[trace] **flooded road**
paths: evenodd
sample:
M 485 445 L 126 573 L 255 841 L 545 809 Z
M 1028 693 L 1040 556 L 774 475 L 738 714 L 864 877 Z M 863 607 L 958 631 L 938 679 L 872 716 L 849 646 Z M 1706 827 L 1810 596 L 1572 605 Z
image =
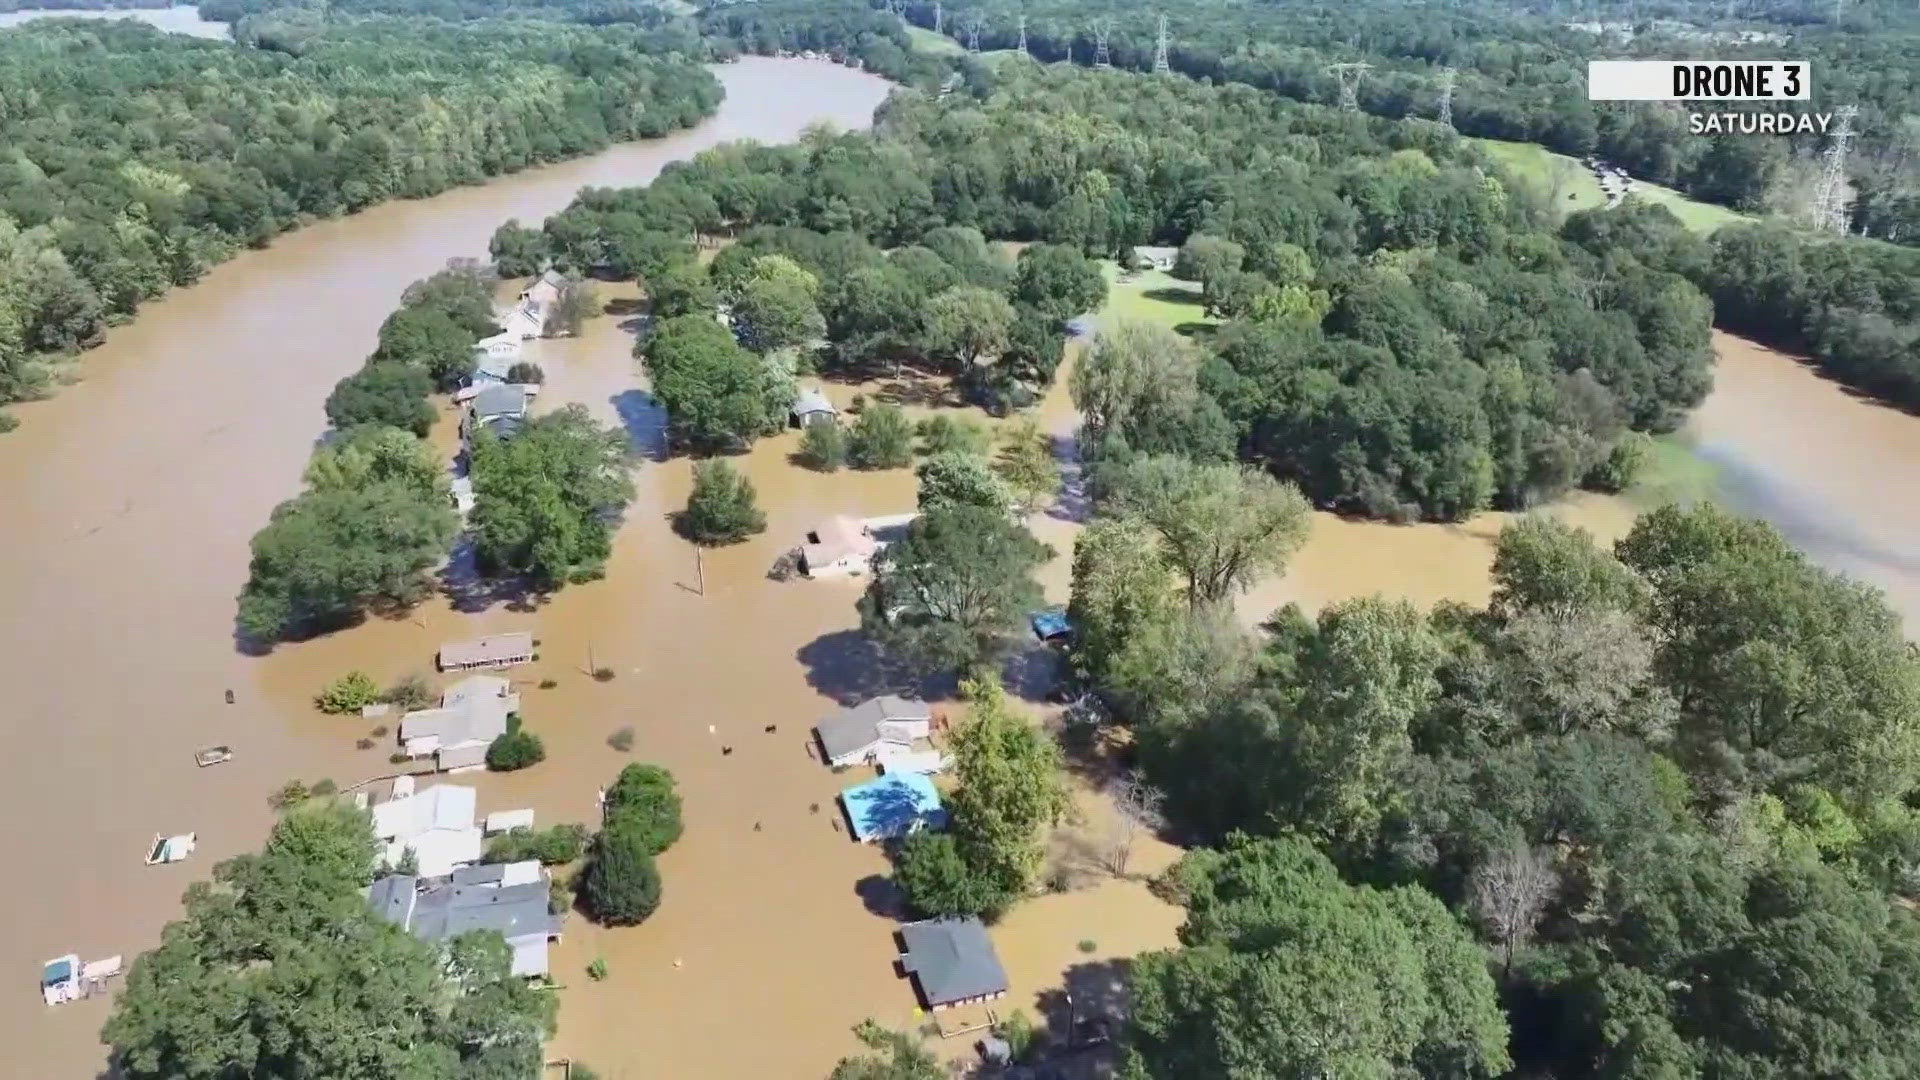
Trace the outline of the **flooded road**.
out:
M 383 771 L 388 747 L 358 752 L 359 722 L 319 717 L 306 704 L 321 684 L 349 665 L 383 676 L 430 663 L 439 630 L 389 623 L 258 662 L 232 647 L 233 598 L 246 578 L 249 540 L 277 503 L 295 493 L 333 382 L 358 367 L 404 286 L 458 256 L 484 256 L 489 235 L 510 216 L 532 223 L 565 206 L 579 187 L 644 184 L 666 163 L 728 139 L 790 140 L 816 119 L 863 127 L 888 90 L 880 79 L 824 62 L 751 58 L 715 69 L 728 91 L 718 115 L 690 132 L 310 227 L 212 270 L 202 282 L 152 303 L 74 366 L 81 380 L 47 401 L 15 407 L 20 427 L 0 440 L 0 599 L 0 673 L 11 761 L 0 795 L 11 861 L 27 886 L 0 900 L 0 1029 L 14 1048 L 9 1073 L 53 1078 L 92 1077 L 103 1059 L 95 1037 L 106 1007 L 97 1001 L 46 1010 L 33 986 L 41 961 L 73 950 L 86 958 L 136 954 L 153 944 L 187 883 L 221 858 L 258 847 L 270 819 L 265 796 L 287 779 L 354 781 Z M 712 676 L 741 695 L 754 693 L 753 676 L 733 655 L 698 655 L 685 642 L 726 639 L 721 626 L 681 636 L 667 604 L 585 592 L 573 625 L 595 625 L 595 644 L 627 671 L 644 665 Z M 571 771 L 566 797 L 541 812 L 592 806 L 594 784 L 620 764 L 603 745 L 588 767 L 578 760 L 614 726 L 692 714 L 693 702 L 616 703 L 637 679 L 601 685 L 562 674 L 561 705 L 529 704 L 556 757 L 575 761 L 539 772 Z M 140 859 L 152 834 L 198 830 L 201 850 L 184 866 L 145 868 Z M 548 653 L 582 665 L 588 635 L 548 628 Z M 233 745 L 233 762 L 198 770 L 192 752 L 213 742 Z M 684 567 L 656 559 L 635 574 L 691 573 L 690 555 L 678 548 Z M 666 629 L 643 653 L 623 633 Z M 796 755 L 804 717 L 794 716 L 784 742 Z M 668 861 L 669 890 L 687 874 Z

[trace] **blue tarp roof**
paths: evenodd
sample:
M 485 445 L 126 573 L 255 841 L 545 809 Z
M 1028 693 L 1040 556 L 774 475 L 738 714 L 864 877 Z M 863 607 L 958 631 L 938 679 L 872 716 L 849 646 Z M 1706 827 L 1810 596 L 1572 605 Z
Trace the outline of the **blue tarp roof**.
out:
M 1033 613 L 1030 619 L 1033 631 L 1040 640 L 1045 641 L 1068 635 L 1070 631 L 1070 625 L 1066 613 L 1063 609 L 1054 608 Z
M 929 778 L 923 775 L 902 773 L 889 775 L 844 789 L 841 797 L 856 837 L 863 841 L 904 835 L 920 827 L 943 828 L 947 817 L 938 792 Z

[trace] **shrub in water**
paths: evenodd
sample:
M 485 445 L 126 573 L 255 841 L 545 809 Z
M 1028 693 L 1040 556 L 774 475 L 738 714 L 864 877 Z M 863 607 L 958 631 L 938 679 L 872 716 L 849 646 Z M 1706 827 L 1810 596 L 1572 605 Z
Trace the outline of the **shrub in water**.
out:
M 354 670 L 347 673 L 326 686 L 315 699 L 315 704 L 321 711 L 331 714 L 357 713 L 366 706 L 380 701 L 380 690 L 371 677 L 360 671 Z

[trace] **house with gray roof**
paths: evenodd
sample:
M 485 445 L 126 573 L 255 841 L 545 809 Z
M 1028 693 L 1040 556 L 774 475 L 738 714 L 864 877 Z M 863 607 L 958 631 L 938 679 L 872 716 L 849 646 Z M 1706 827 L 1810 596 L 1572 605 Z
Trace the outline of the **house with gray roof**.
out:
M 473 396 L 462 419 L 461 433 L 464 438 L 471 439 L 476 431 L 483 427 L 494 426 L 510 420 L 516 426 L 526 418 L 531 395 L 527 387 L 517 384 L 490 384 Z
M 790 423 L 796 427 L 805 427 L 815 423 L 831 423 L 837 419 L 838 411 L 819 387 L 799 389 L 790 407 Z
M 550 910 L 549 877 L 537 861 L 486 865 L 459 868 L 448 882 L 421 891 L 418 879 L 407 875 L 390 875 L 375 882 L 369 891 L 368 905 L 376 914 L 427 942 L 441 943 L 474 931 L 497 931 L 512 950 L 512 973 L 527 977 L 545 976 L 549 972 L 548 946 L 560 938 L 561 918 Z
M 821 721 L 813 728 L 825 762 L 834 767 L 848 766 L 876 759 L 882 746 L 890 743 L 909 749 L 916 739 L 927 739 L 931 733 L 932 709 L 924 702 L 888 694 L 862 702 Z
M 901 969 L 913 978 L 927 1007 L 934 1010 L 1002 998 L 1008 990 L 1008 979 L 984 927 L 977 917 L 937 919 L 905 924 L 898 933 L 905 949 L 899 959 Z

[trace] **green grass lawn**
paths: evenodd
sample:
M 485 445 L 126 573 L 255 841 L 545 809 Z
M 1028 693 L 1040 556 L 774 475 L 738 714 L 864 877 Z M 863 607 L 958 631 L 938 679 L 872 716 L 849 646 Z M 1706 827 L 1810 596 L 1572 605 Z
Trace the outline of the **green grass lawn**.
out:
M 1643 509 L 1651 509 L 1670 503 L 1689 505 L 1714 499 L 1718 480 L 1717 471 L 1713 465 L 1700 457 L 1682 435 L 1663 435 L 1653 440 L 1650 454 L 1635 482 L 1625 494 L 1629 502 Z
M 1524 182 L 1531 184 L 1546 195 L 1553 195 L 1557 185 L 1556 206 L 1562 214 L 1604 205 L 1606 198 L 1590 171 L 1576 159 L 1549 151 L 1537 145 L 1484 139 L 1473 139 Z M 1697 232 L 1708 233 L 1727 223 L 1749 221 L 1750 217 L 1727 208 L 1690 199 L 1673 190 L 1636 180 L 1632 196 L 1665 205 L 1687 227 Z
M 1192 336 L 1218 325 L 1220 320 L 1205 315 L 1198 283 L 1181 280 L 1159 271 L 1145 271 L 1134 275 L 1128 280 L 1121 282 L 1117 262 L 1102 261 L 1102 270 L 1109 283 L 1108 303 L 1098 314 L 1097 321 L 1103 327 L 1119 320 L 1130 320 L 1156 323 Z
M 952 39 L 922 27 L 908 26 L 907 31 L 916 50 L 939 55 L 958 55 L 965 51 L 962 45 Z

